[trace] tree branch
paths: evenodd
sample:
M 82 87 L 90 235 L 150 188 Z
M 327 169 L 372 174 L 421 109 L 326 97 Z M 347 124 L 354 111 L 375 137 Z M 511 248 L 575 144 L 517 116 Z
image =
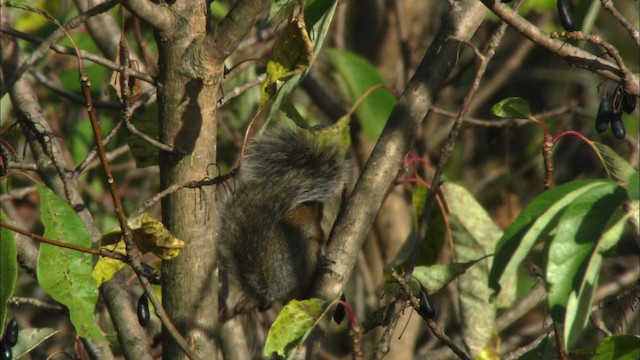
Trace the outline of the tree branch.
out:
M 416 130 L 428 111 L 432 101 L 455 65 L 451 59 L 456 59 L 460 42 L 450 39 L 468 40 L 474 33 L 486 15 L 486 11 L 481 4 L 472 0 L 463 0 L 454 7 L 436 36 L 407 87 L 395 106 L 385 127 L 363 171 L 345 208 L 337 220 L 326 250 L 326 256 L 330 264 L 316 281 L 315 288 L 315 296 L 327 299 L 336 298 L 341 292 L 350 276 L 365 238 L 388 189 L 392 183 L 399 169 L 403 158 L 414 139 Z
M 153 27 L 159 31 L 166 31 L 174 27 L 175 23 L 175 17 L 172 11 L 165 6 L 159 5 L 147 0 L 123 0 L 122 2 L 125 7 L 134 14 L 148 23 Z
M 640 79 L 636 76 L 632 74 L 625 74 L 624 71 L 614 64 L 588 52 L 571 45 L 565 42 L 554 39 L 524 18 L 508 6 L 497 0 L 481 0 L 483 4 L 509 25 L 526 37 L 532 41 L 563 58 L 572 66 L 585 69 L 605 77 L 621 83 L 624 82 L 626 75 L 632 80 L 625 83 L 627 92 L 640 97 Z
M 250 31 L 259 18 L 265 14 L 271 4 L 271 0 L 241 0 L 236 2 L 224 19 L 219 23 L 215 29 L 206 36 L 203 47 L 204 57 L 211 57 L 219 60 L 223 60 L 227 58 Z

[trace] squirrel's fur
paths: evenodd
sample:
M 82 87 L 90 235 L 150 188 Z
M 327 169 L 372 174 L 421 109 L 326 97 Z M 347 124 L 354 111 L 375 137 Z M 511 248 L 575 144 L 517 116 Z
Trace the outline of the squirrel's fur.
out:
M 219 214 L 219 230 L 220 254 L 223 265 L 238 284 L 243 294 L 236 308 L 236 312 L 244 312 L 256 306 L 263 311 L 274 303 L 307 296 L 315 276 L 323 246 L 331 230 L 339 209 L 349 167 L 337 144 L 321 141 L 313 131 L 279 126 L 266 132 L 260 138 L 249 145 L 243 164 L 238 173 L 234 193 L 223 201 Z

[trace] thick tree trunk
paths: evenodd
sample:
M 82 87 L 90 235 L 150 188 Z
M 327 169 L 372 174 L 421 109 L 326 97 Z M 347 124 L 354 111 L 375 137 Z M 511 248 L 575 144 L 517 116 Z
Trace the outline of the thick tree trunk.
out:
M 215 118 L 218 81 L 209 81 L 204 79 L 220 79 L 223 68 L 222 62 L 211 64 L 215 59 L 192 59 L 189 55 L 194 53 L 206 34 L 207 24 L 207 4 L 203 1 L 183 1 L 175 4 L 172 9 L 181 21 L 178 25 L 181 30 L 172 29 L 169 37 L 160 32 L 157 37 L 160 54 L 160 70 L 158 99 L 161 140 L 177 149 L 172 154 L 162 153 L 160 159 L 161 181 L 163 188 L 188 181 L 215 176 L 216 148 L 216 123 Z M 163 305 L 179 331 L 202 359 L 213 359 L 218 350 L 215 344 L 218 306 L 216 250 L 215 244 L 216 222 L 215 190 L 212 186 L 199 189 L 182 189 L 165 198 L 162 204 L 163 222 L 175 236 L 185 241 L 187 245 L 177 258 L 165 262 L 163 266 Z M 184 354 L 172 340 L 169 334 L 165 332 L 163 359 L 185 358 Z M 197 61 L 208 61 L 210 64 L 201 64 Z

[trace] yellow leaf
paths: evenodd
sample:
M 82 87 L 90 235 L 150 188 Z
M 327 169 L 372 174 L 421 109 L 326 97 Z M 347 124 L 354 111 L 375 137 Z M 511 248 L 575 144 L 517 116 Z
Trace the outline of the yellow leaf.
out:
M 267 64 L 267 76 L 262 88 L 262 95 L 260 103 L 260 108 L 269 100 L 274 97 L 277 90 L 278 81 L 283 81 L 287 78 L 303 71 L 309 66 L 312 58 L 313 50 L 313 45 L 309 37 L 302 15 L 300 15 L 291 19 L 286 26 L 280 33 L 274 44 L 271 58 Z
M 147 212 L 139 216 L 129 220 L 128 225 L 132 231 L 133 239 L 140 251 L 144 254 L 151 252 L 164 260 L 170 259 L 178 255 L 180 251 L 185 245 L 185 242 L 173 236 L 164 226 L 161 222 L 152 217 Z M 110 249 L 109 246 L 118 243 L 118 248 L 123 240 L 121 229 L 116 229 L 103 234 L 101 241 L 101 246 Z
M 92 272 L 92 274 L 97 283 L 98 288 L 105 282 L 111 279 L 113 275 L 123 268 L 126 264 L 123 262 L 112 258 L 106 257 L 100 257 Z M 126 247 L 124 241 L 120 241 L 116 246 L 101 246 L 104 248 L 124 254 L 126 253 Z
M 185 245 L 185 242 L 175 237 L 165 228 L 163 224 L 146 213 L 141 216 L 140 228 L 132 229 L 134 240 L 136 244 L 143 254 L 149 252 L 153 253 L 165 261 L 178 255 L 180 251 Z

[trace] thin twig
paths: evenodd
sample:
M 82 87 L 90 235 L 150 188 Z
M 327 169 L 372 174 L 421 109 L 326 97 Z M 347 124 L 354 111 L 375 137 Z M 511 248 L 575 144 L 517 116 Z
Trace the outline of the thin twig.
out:
M 97 155 L 97 147 L 94 148 L 73 171 L 73 176 L 77 177 L 80 174 L 89 168 L 93 168 L 93 166 L 90 167 L 90 165 Z M 132 111 L 140 107 L 146 103 L 156 92 L 156 87 L 148 90 L 144 93 L 137 97 L 136 101 L 131 107 Z M 124 125 L 124 121 L 121 119 L 109 132 L 103 139 L 103 144 L 106 146 L 122 127 Z
M 454 343 L 444 332 L 434 320 L 427 317 L 423 317 L 432 332 L 437 338 L 448 346 L 460 359 L 467 360 L 471 359 L 468 354 Z M 397 273 L 395 269 L 391 269 L 390 274 L 399 284 L 412 307 L 420 314 L 419 310 L 421 306 L 420 300 L 412 294 L 411 289 L 405 278 Z
M 138 216 L 149 209 L 157 203 L 163 198 L 183 188 L 199 188 L 205 186 L 218 185 L 223 183 L 235 176 L 238 170 L 237 167 L 224 175 L 220 175 L 214 178 L 195 181 L 191 181 L 181 184 L 173 184 L 146 201 L 135 211 L 131 215 L 132 218 Z
M 5 79 L 5 83 L 0 88 L 0 98 L 4 96 L 6 93 L 25 72 L 38 61 L 44 57 L 48 49 L 65 35 L 65 30 L 70 30 L 80 25 L 93 16 L 105 12 L 120 3 L 120 0 L 108 0 L 69 20 L 62 28 L 58 28 L 54 33 L 35 50 L 30 55 L 15 72 L 11 78 Z
M 627 89 L 632 86 L 635 79 L 633 75 L 626 66 L 617 49 L 607 41 L 602 40 L 599 36 L 593 35 L 585 35 L 578 31 L 576 32 L 554 32 L 550 34 L 551 38 L 556 38 L 561 37 L 574 40 L 591 42 L 593 44 L 602 47 L 615 61 L 622 73 L 621 84 Z
M 119 253 L 111 251 L 104 249 L 98 249 L 88 248 L 72 244 L 62 242 L 51 239 L 46 238 L 37 234 L 29 232 L 11 225 L 4 222 L 0 221 L 0 227 L 3 227 L 12 231 L 31 238 L 43 243 L 68 249 L 91 254 L 99 256 L 107 257 L 122 261 L 127 263 L 127 257 Z
M 64 310 L 60 305 L 47 303 L 36 298 L 26 297 L 11 297 L 9 300 L 9 304 L 14 307 L 20 306 L 24 304 L 30 305 L 41 309 L 54 310 Z
M 115 62 L 93 53 L 80 49 L 79 54 L 84 60 L 88 60 L 94 63 L 98 64 L 115 71 L 121 71 L 123 70 L 121 66 Z M 45 42 L 46 40 L 36 36 L 5 26 L 0 26 L 0 33 L 5 33 L 30 42 L 41 44 Z M 149 74 L 132 69 L 123 69 L 132 77 L 136 78 L 154 85 L 156 84 L 155 78 Z M 59 54 L 75 56 L 78 54 L 75 49 L 58 44 L 50 44 L 50 49 Z
M 583 68 L 600 75 L 619 82 L 625 81 L 627 85 L 626 91 L 637 96 L 640 95 L 640 83 L 637 76 L 624 71 L 614 64 L 595 55 L 559 40 L 551 38 L 538 27 L 532 24 L 520 15 L 513 9 L 499 1 L 491 0 L 481 0 L 482 3 L 496 14 L 500 18 L 526 37 L 551 52 L 563 58 L 572 66 Z M 629 77 L 631 81 L 623 80 Z
M 611 0 L 600 0 L 604 8 L 610 12 L 616 19 L 629 33 L 639 47 L 640 47 L 640 31 L 627 20 L 615 7 Z
M 80 104 L 84 104 L 84 98 L 80 95 L 71 92 L 59 87 L 49 79 L 42 73 L 31 68 L 30 72 L 37 80 L 57 94 L 63 97 L 73 101 Z M 120 110 L 120 105 L 114 102 L 102 101 L 98 100 L 93 104 L 97 108 L 103 108 L 116 110 Z

